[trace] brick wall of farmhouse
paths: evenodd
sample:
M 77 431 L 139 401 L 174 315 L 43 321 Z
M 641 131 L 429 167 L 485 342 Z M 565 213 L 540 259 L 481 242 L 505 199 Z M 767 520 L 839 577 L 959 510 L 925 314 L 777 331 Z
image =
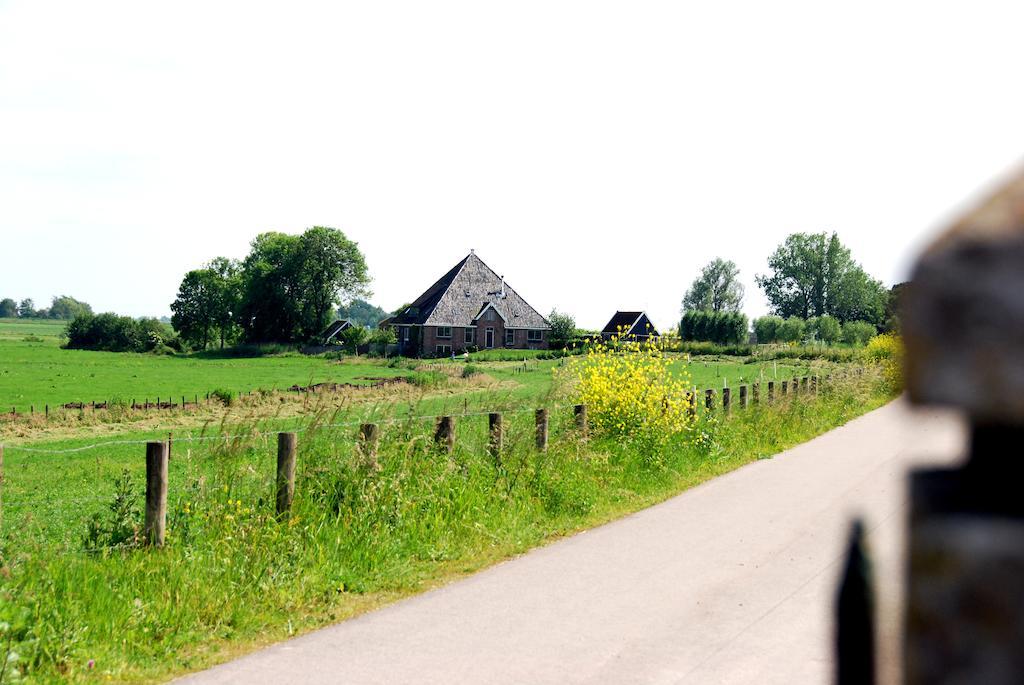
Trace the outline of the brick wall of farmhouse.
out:
M 505 345 L 505 336 L 506 330 L 503 322 L 500 318 L 494 321 L 481 321 L 479 326 L 474 330 L 472 343 L 467 343 L 465 336 L 466 327 L 452 327 L 452 334 L 450 338 L 439 338 L 436 326 L 427 326 L 423 327 L 422 354 L 426 356 L 435 356 L 437 352 L 437 345 L 449 345 L 455 353 L 461 352 L 468 346 L 474 345 L 481 349 L 486 349 L 486 330 L 492 327 L 494 333 L 493 348 L 538 349 L 548 349 L 548 331 L 542 331 L 542 341 L 528 341 L 528 331 L 523 329 L 513 329 L 514 341 L 511 345 Z

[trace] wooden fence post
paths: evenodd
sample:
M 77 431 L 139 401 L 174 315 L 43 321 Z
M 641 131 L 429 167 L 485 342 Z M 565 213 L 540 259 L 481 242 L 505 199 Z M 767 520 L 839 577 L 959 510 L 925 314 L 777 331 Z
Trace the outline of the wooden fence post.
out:
M 537 449 L 543 451 L 547 450 L 548 444 L 548 409 L 541 408 L 536 410 L 535 414 L 536 426 L 536 445 Z
M 362 465 L 367 468 L 375 471 L 379 469 L 379 464 L 377 460 L 377 455 L 379 436 L 379 428 L 377 424 L 369 423 L 360 424 L 358 448 L 361 457 Z
M 577 430 L 584 436 L 586 436 L 588 432 L 588 421 L 587 408 L 585 404 L 579 404 L 574 407 L 575 418 Z
M 503 418 L 501 412 L 492 412 L 488 414 L 489 434 L 489 438 L 488 445 L 491 456 L 494 460 L 496 465 L 501 466 L 501 455 L 503 444 Z
M 815 396 L 818 394 L 818 376 L 811 376 L 811 394 Z
M 438 443 L 446 452 L 450 453 L 454 450 L 455 442 L 455 419 L 451 416 L 441 416 L 438 420 L 434 438 L 436 443 Z
M 172 459 L 173 438 L 173 434 L 169 430 L 167 438 L 167 452 L 168 460 Z
M 760 404 L 760 382 L 756 383 L 753 383 L 751 387 L 752 395 L 752 399 L 751 397 L 752 404 Z
M 791 386 L 792 394 L 795 396 L 799 395 L 799 378 L 795 377 L 792 379 Z
M 297 445 L 297 435 L 292 432 L 280 432 L 278 436 L 278 444 L 276 490 L 276 514 L 281 517 L 289 512 L 293 502 L 295 483 L 294 484 Z
M 715 395 L 713 389 L 707 389 L 705 392 L 705 407 L 708 412 L 713 411 L 714 407 Z
M 768 381 L 767 386 L 767 403 L 771 405 L 774 401 L 775 389 L 775 381 Z
M 746 409 L 748 405 L 748 399 L 747 386 L 742 384 L 739 388 L 739 404 L 741 409 Z
M 722 398 L 723 410 L 728 411 L 731 409 L 731 390 L 728 386 L 722 389 Z
M 785 397 L 788 393 L 788 381 L 784 379 L 781 383 L 780 395 Z
M 800 384 L 801 386 L 801 392 L 805 393 L 808 389 L 808 384 L 809 380 L 807 376 L 802 377 Z
M 168 486 L 168 448 L 166 443 L 157 441 L 149 441 L 146 447 L 146 494 L 144 536 L 147 543 L 152 546 L 159 547 L 163 545 L 165 537 L 167 496 Z
M 687 391 L 686 396 L 686 411 L 691 420 L 696 419 L 697 414 L 696 403 L 696 392 Z

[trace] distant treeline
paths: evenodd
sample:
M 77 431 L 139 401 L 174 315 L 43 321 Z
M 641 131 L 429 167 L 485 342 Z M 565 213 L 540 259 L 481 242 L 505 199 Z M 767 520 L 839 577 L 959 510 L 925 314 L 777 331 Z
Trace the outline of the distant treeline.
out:
M 70 320 L 82 314 L 92 314 L 93 310 L 89 304 L 69 296 L 53 296 L 50 308 L 36 309 L 34 301 L 28 297 L 18 302 L 11 298 L 0 299 L 0 318 L 24 318 Z

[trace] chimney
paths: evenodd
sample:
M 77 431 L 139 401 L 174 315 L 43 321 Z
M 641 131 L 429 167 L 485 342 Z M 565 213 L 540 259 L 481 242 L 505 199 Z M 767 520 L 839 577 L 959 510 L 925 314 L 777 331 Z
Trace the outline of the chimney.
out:
M 506 295 L 505 294 L 505 288 L 504 275 L 500 276 L 501 280 L 501 283 L 500 298 L 504 299 Z

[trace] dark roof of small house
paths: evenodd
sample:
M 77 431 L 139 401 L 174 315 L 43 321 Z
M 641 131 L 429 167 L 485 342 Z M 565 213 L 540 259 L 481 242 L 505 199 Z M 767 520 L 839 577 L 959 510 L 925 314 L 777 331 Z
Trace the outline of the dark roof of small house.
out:
M 326 340 L 329 340 L 339 332 L 352 325 L 351 321 L 347 319 L 340 319 L 335 321 L 326 328 L 320 336 Z
M 475 325 L 477 319 L 490 304 L 504 320 L 507 328 L 549 329 L 550 325 L 547 320 L 529 305 L 507 282 L 502 287 L 502 278 L 474 254 L 470 253 L 407 307 L 389 321 L 390 325 L 407 325 L 412 324 L 462 327 Z
M 645 335 L 657 335 L 657 331 L 653 327 L 640 331 L 634 331 L 633 328 L 643 317 L 649 319 L 643 311 L 617 311 L 601 332 L 602 334 Z

